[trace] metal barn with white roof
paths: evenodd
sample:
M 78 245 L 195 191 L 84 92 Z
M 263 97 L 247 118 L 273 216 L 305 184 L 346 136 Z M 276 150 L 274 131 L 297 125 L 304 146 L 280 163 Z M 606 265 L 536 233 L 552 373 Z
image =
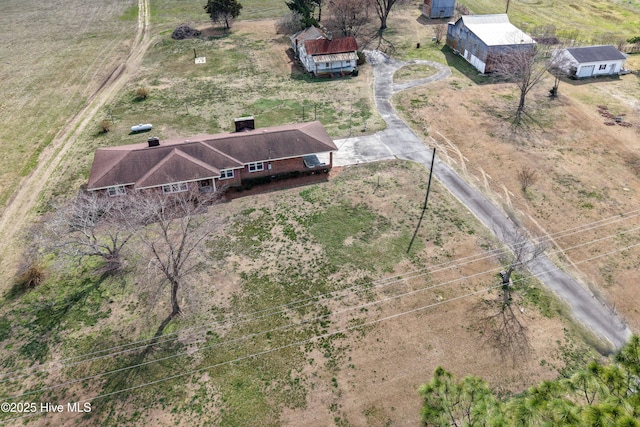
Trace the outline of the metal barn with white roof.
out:
M 457 21 L 448 23 L 447 38 L 447 45 L 462 56 L 477 69 L 482 73 L 488 73 L 494 71 L 494 64 L 499 55 L 506 53 L 510 49 L 533 49 L 536 42 L 528 35 L 510 23 L 507 14 L 493 14 L 491 15 L 467 15 L 460 17 Z

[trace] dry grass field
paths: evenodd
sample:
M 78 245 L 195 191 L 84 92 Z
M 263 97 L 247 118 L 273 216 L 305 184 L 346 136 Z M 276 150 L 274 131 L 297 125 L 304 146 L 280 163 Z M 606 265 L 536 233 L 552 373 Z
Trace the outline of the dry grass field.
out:
M 39 1 L 2 2 L 0 6 L 0 37 L 1 42 L 0 81 L 0 109 L 3 119 L 0 129 L 0 143 L 2 147 L 2 156 L 0 160 L 0 209 L 6 204 L 23 177 L 32 171 L 42 151 L 63 127 L 80 109 L 113 71 L 128 51 L 137 20 L 137 9 L 131 0 L 118 0 L 106 2 L 52 1 L 43 6 Z
M 486 230 L 437 183 L 433 186 L 429 211 L 411 253 L 405 253 L 419 214 L 429 171 L 412 163 L 396 161 L 333 170 L 328 182 L 272 193 L 242 197 L 210 208 L 208 216 L 221 219 L 225 225 L 208 240 L 199 257 L 206 267 L 191 277 L 181 296 L 184 315 L 165 332 L 166 338 L 141 366 L 130 348 L 151 335 L 168 310 L 166 294 L 143 262 L 133 262 L 144 249 L 134 242 L 129 249 L 130 266 L 126 275 L 102 280 L 89 263 L 82 268 L 59 257 L 45 285 L 8 303 L 0 318 L 5 354 L 2 364 L 22 380 L 3 384 L 4 392 L 13 396 L 29 384 L 34 398 L 60 401 L 92 399 L 92 417 L 49 415 L 38 419 L 36 424 L 153 425 L 393 425 L 418 424 L 420 402 L 416 390 L 439 364 L 459 375 L 480 374 L 502 392 L 518 391 L 544 378 L 553 378 L 566 360 L 573 361 L 576 353 L 558 347 L 568 337 L 579 337 L 579 332 L 562 318 L 562 310 L 535 280 L 518 277 L 520 319 L 527 328 L 531 349 L 516 361 L 487 344 L 478 326 L 480 300 L 492 297 L 500 266 L 488 251 L 494 247 Z
M 0 394 L 13 396 L 30 390 L 29 400 L 58 403 L 92 398 L 91 415 L 48 415 L 31 419 L 34 425 L 210 425 L 233 426 L 278 425 L 417 425 L 421 403 L 416 390 L 440 364 L 458 376 L 480 375 L 501 392 L 518 392 L 591 355 L 588 334 L 565 318 L 565 310 L 532 278 L 519 274 L 517 304 L 530 341 L 530 350 L 515 361 L 487 344 L 478 325 L 480 301 L 493 296 L 500 264 L 488 253 L 497 247 L 487 232 L 445 189 L 435 182 L 423 226 L 410 253 L 406 250 L 422 206 L 428 171 L 415 164 L 393 161 L 332 170 L 327 182 L 271 193 L 249 195 L 212 207 L 208 214 L 225 224 L 197 255 L 204 266 L 191 276 L 182 298 L 185 315 L 166 329 L 167 340 L 140 366 L 134 352 L 115 353 L 151 336 L 168 311 L 167 294 L 141 259 L 142 247 L 131 244 L 127 274 L 106 279 L 95 273 L 93 263 L 80 264 L 55 254 L 47 256 L 47 279 L 41 287 L 18 297 L 5 296 L 0 311 L 0 374 L 12 376 L 0 386 Z M 640 326 L 640 314 L 634 301 L 639 279 L 640 110 L 639 75 L 579 82 L 562 81 L 558 100 L 547 99 L 548 81 L 530 94 L 526 126 L 514 129 L 509 122 L 516 96 L 513 85 L 477 76 L 465 63 L 443 48 L 430 45 L 432 26 L 420 19 L 415 1 L 391 16 L 389 36 L 400 59 L 432 59 L 451 65 L 454 74 L 447 80 L 401 94 L 394 101 L 406 119 L 442 157 L 520 224 L 554 238 L 550 254 L 605 303 L 614 306 L 636 332 Z M 151 121 L 159 138 L 230 130 L 233 117 L 253 113 L 259 126 L 295 122 L 318 117 L 334 138 L 385 126 L 373 107 L 371 68 L 363 66 L 357 78 L 314 81 L 300 73 L 287 55 L 288 36 L 276 33 L 276 16 L 282 13 L 282 2 L 248 3 L 245 10 L 261 20 L 238 20 L 229 35 L 213 30 L 194 3 L 177 0 L 151 1 L 152 41 L 144 61 L 120 94 L 96 115 L 46 187 L 37 209 L 43 213 L 85 184 L 95 147 L 134 143 L 147 136 L 129 135 L 130 125 Z M 135 32 L 136 11 L 129 2 L 120 1 L 85 9 L 85 20 L 59 15 L 60 25 L 82 35 L 77 46 L 51 36 L 50 24 L 32 30 L 44 40 L 40 57 L 53 73 L 10 59 L 23 72 L 0 83 L 0 90 L 13 98 L 0 104 L 12 125 L 0 132 L 0 141 L 48 141 L 93 92 L 117 59 L 127 51 L 127 37 Z M 19 175 L 28 171 L 40 149 L 7 144 L 1 201 L 7 202 Z M 205 30 L 204 39 L 171 41 L 170 30 L 184 21 Z M 526 166 L 536 170 L 537 181 L 524 192 L 516 175 Z M 632 127 L 606 126 L 602 107 L 624 118 Z M 413 66 L 396 75 L 399 81 L 428 75 L 431 69 Z M 3 4 L 10 14 L 0 14 L 4 32 L 23 12 Z M 563 9 L 567 21 L 593 2 Z M 638 5 L 627 2 L 609 14 L 617 18 Z M 514 13 L 524 15 L 529 1 L 511 1 Z M 23 15 L 50 19 L 59 7 Z M 100 121 L 114 117 L 110 133 L 97 132 Z M 18 41 L 2 46 L 16 58 L 21 46 Z M 208 60 L 206 66 L 193 64 L 194 49 Z M 135 100 L 136 88 L 149 88 L 147 100 Z M 640 70 L 639 57 L 631 57 L 627 66 Z M 491 13 L 478 1 L 471 10 Z M 84 53 L 92 59 L 77 65 L 77 56 Z M 46 55 L 53 50 L 70 55 Z
M 640 327 L 640 313 L 634 300 L 640 276 L 638 240 L 640 175 L 638 164 L 640 153 L 640 81 L 637 74 L 581 81 L 562 80 L 559 99 L 549 99 L 547 94 L 554 81 L 550 75 L 528 96 L 528 116 L 523 127 L 515 128 L 511 122 L 518 99 L 516 86 L 495 79 L 480 77 L 461 60 L 443 47 L 442 53 L 455 72 L 449 80 L 399 95 L 396 103 L 409 122 L 437 147 L 441 157 L 498 204 L 515 220 L 534 232 L 554 236 L 554 244 L 564 249 L 558 260 L 604 303 L 616 309 L 635 331 Z M 536 170 L 536 182 L 526 191 L 522 190 L 518 172 L 527 168 Z M 405 18 L 403 22 L 413 26 L 419 37 L 428 38 L 429 28 Z M 627 68 L 640 71 L 640 57 L 632 55 L 627 61 Z M 607 111 L 631 126 L 610 125 L 614 121 L 604 116 Z M 405 50 L 407 57 L 421 56 L 421 52 Z

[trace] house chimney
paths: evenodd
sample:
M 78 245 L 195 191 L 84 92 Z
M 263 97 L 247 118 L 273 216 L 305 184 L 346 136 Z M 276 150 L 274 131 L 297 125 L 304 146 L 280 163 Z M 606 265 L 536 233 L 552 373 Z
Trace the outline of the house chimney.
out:
M 160 145 L 160 141 L 158 137 L 150 137 L 147 142 L 149 147 L 155 147 Z
M 255 129 L 255 124 L 254 117 L 252 116 L 247 116 L 245 117 L 236 118 L 234 119 L 235 127 L 235 132 L 241 132 L 253 130 Z

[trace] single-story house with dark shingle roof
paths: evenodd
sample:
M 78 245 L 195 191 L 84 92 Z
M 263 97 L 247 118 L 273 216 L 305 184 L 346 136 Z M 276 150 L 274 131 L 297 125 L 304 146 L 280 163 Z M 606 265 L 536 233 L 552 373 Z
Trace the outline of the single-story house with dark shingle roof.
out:
M 501 59 L 502 55 L 506 54 L 515 49 L 534 49 L 535 41 L 521 30 L 511 24 L 506 14 L 491 14 L 489 15 L 467 15 L 460 17 L 457 21 L 448 23 L 446 44 L 453 50 L 461 55 L 481 73 L 489 73 L 495 71 L 495 66 Z
M 603 45 L 601 46 L 592 46 L 569 48 L 556 50 L 553 54 L 555 63 L 557 63 L 559 68 L 572 78 L 583 78 L 607 75 L 617 75 L 623 70 L 627 57 L 615 47 L 611 45 Z
M 253 129 L 253 118 L 242 118 L 238 123 L 243 124 L 236 132 L 197 136 L 167 140 L 149 138 L 147 142 L 122 146 L 99 148 L 95 154 L 87 189 L 91 191 L 103 191 L 112 196 L 121 195 L 133 190 L 156 189 L 165 193 L 174 193 L 198 188 L 202 191 L 216 191 L 221 188 L 238 187 L 262 178 L 279 178 L 307 173 L 326 172 L 332 167 L 332 153 L 338 149 L 319 121 L 257 129 Z M 328 163 L 319 162 L 318 156 L 328 155 Z
M 307 40 L 299 47 L 299 58 L 306 71 L 317 76 L 322 75 L 351 73 L 356 69 L 358 56 L 357 55 L 358 46 L 354 37 L 341 37 L 343 38 Z

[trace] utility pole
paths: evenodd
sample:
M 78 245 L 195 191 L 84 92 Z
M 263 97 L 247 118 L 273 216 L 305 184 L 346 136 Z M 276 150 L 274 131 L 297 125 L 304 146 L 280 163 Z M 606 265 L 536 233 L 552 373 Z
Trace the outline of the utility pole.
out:
M 435 161 L 436 148 L 434 146 L 431 165 L 428 183 L 425 199 L 421 215 L 418 223 L 411 240 L 409 246 L 407 250 L 407 254 L 409 253 L 413 243 L 416 237 L 422 221 L 427 207 L 428 197 L 429 195 L 433 172 Z

